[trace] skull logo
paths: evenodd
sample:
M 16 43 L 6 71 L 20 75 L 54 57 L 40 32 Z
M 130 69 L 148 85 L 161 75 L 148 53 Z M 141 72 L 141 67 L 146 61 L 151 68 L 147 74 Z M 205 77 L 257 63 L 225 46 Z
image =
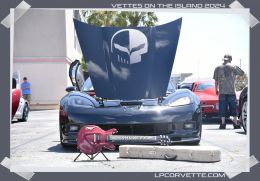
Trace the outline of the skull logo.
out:
M 117 31 L 112 37 L 111 40 L 111 53 L 115 55 L 115 59 L 120 63 L 127 64 L 133 64 L 141 62 L 142 55 L 148 52 L 148 43 L 147 38 L 141 31 L 134 29 L 125 29 Z

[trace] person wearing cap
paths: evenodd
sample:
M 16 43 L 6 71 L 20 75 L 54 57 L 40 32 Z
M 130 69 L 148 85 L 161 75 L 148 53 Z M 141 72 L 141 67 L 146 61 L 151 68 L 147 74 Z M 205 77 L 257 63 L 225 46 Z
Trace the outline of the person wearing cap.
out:
M 215 68 L 213 78 L 215 81 L 215 89 L 216 93 L 219 97 L 219 114 L 221 118 L 221 122 L 219 128 L 220 129 L 225 129 L 226 127 L 225 117 L 233 116 L 233 123 L 234 129 L 239 129 L 240 127 L 237 117 L 237 103 L 235 89 L 235 81 L 237 76 L 242 76 L 245 72 L 237 66 L 235 66 L 231 65 L 232 60 L 232 56 L 228 54 L 226 54 L 223 59 L 224 63 L 221 65 Z
M 27 100 L 30 105 L 30 93 L 31 95 L 30 86 L 30 82 L 27 81 L 27 77 L 24 77 L 23 79 L 23 83 L 21 84 L 22 96 L 25 100 Z

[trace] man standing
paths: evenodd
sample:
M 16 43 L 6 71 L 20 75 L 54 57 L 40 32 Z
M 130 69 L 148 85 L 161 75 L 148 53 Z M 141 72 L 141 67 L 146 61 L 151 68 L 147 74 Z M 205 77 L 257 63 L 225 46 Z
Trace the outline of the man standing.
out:
M 221 118 L 221 123 L 219 129 L 225 129 L 226 127 L 225 118 L 231 116 L 233 116 L 233 120 L 234 129 L 239 129 L 240 125 L 238 124 L 237 113 L 237 106 L 235 88 L 235 84 L 236 76 L 242 76 L 244 73 L 243 69 L 242 71 L 238 66 L 231 66 L 232 56 L 228 54 L 224 56 L 224 63 L 221 65 L 215 68 L 213 79 L 215 79 L 215 86 L 216 94 L 219 95 L 219 114 Z
M 21 85 L 22 95 L 24 99 L 28 101 L 29 105 L 30 103 L 30 82 L 27 81 L 27 77 L 24 77 L 23 80 L 24 81 Z

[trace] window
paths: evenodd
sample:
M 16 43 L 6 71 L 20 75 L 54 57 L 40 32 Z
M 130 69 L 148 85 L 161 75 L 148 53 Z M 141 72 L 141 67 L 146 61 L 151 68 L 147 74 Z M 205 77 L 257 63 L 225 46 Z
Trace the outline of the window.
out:
M 211 88 L 215 86 L 213 82 L 210 82 L 206 83 L 201 83 L 197 86 L 197 90 L 200 91 L 202 91 L 206 89 Z
M 88 78 L 85 82 L 83 86 L 83 90 L 84 92 L 87 91 L 93 91 L 94 89 L 90 78 Z
M 12 89 L 16 89 L 17 87 L 17 83 L 15 78 L 12 78 Z
M 191 83 L 182 83 L 184 84 L 180 84 L 178 87 L 178 89 L 187 89 L 192 90 L 193 84 Z

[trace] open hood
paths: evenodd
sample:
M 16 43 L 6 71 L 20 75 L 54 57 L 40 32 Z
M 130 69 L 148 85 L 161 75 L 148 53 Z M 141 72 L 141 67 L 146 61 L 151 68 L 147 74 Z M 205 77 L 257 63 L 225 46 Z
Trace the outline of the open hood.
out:
M 129 100 L 151 99 L 165 96 L 171 73 L 180 33 L 182 18 L 160 26 L 148 27 L 99 27 L 87 24 L 74 19 L 74 24 L 83 55 L 86 62 L 88 71 L 94 87 L 97 96 L 103 98 Z

